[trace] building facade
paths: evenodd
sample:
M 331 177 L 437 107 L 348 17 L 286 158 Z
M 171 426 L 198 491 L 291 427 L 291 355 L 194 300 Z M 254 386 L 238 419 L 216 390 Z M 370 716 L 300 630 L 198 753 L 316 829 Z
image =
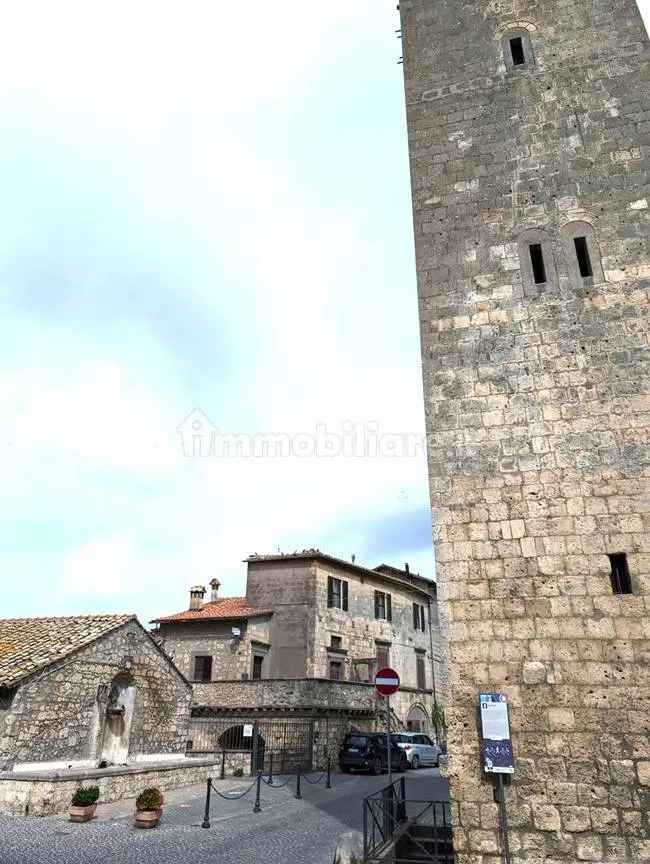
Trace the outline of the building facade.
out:
M 0 771 L 22 772 L 88 768 L 184 758 L 190 714 L 191 687 L 133 615 L 89 615 L 85 616 L 0 620 Z
M 338 739 L 352 727 L 374 728 L 384 710 L 373 689 L 374 674 L 380 666 L 391 665 L 401 674 L 401 689 L 391 700 L 393 726 L 433 731 L 434 678 L 442 674 L 434 583 L 409 572 L 384 565 L 373 570 L 323 554 L 316 549 L 288 555 L 253 556 L 247 559 L 247 589 L 245 598 L 219 598 L 219 583 L 213 579 L 211 598 L 205 603 L 205 589 L 200 585 L 190 591 L 190 609 L 157 620 L 156 638 L 194 685 L 193 713 L 197 721 L 227 715 L 244 719 L 252 715 L 278 719 L 289 716 L 326 722 L 327 733 L 315 726 L 310 737 Z M 192 742 L 193 748 L 211 746 L 197 724 Z M 441 697 L 441 680 L 436 680 L 436 700 Z M 232 727 L 213 726 L 222 734 Z
M 500 692 L 508 698 L 516 768 L 506 790 L 511 862 L 650 861 L 650 494 L 648 304 L 650 286 L 648 165 L 650 57 L 647 38 L 635 0 L 611 3 L 600 0 L 400 0 L 430 477 L 441 621 L 450 638 L 451 672 L 448 733 L 458 864 L 500 861 L 503 844 L 491 780 L 482 771 L 477 713 L 479 692 Z

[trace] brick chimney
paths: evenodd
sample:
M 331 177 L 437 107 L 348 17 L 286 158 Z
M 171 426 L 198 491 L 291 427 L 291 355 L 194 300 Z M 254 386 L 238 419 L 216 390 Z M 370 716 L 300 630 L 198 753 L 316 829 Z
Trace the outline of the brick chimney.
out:
M 215 602 L 219 599 L 218 595 L 219 589 L 221 584 L 218 579 L 214 578 L 210 581 L 211 594 L 210 598 L 210 602 Z
M 205 586 L 201 585 L 190 587 L 190 603 L 189 610 L 197 610 L 201 608 L 206 591 Z

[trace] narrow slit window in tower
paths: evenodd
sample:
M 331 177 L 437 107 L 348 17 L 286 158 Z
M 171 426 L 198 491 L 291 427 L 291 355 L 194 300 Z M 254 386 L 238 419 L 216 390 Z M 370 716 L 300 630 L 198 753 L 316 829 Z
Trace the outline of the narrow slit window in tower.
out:
M 632 589 L 631 580 L 626 553 L 615 553 L 608 555 L 611 567 L 611 572 L 610 576 L 612 589 L 615 594 L 633 594 Z
M 525 65 L 525 56 L 522 38 L 520 37 L 514 37 L 509 40 L 512 61 L 514 66 Z
M 586 278 L 594 276 L 586 237 L 575 237 L 574 242 L 579 269 L 581 277 Z
M 536 243 L 534 244 L 530 244 L 529 249 L 531 263 L 534 281 L 537 284 L 541 284 L 546 282 L 546 272 L 542 248 L 541 244 Z

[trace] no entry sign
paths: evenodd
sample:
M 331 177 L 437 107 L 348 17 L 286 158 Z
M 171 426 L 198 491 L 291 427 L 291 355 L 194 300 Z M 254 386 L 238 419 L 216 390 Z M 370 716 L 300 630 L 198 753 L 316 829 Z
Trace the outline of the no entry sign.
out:
M 389 667 L 384 667 L 378 671 L 375 677 L 375 685 L 376 689 L 381 695 L 386 696 L 393 694 L 399 689 L 400 681 L 398 673 L 393 669 Z

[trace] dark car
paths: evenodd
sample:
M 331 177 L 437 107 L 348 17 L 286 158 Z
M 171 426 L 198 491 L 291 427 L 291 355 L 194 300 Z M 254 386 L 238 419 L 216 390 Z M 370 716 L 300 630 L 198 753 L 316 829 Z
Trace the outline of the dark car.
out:
M 377 774 L 387 771 L 386 735 L 382 733 L 353 733 L 346 735 L 339 754 L 339 765 L 342 771 L 346 773 L 355 769 Z M 391 768 L 400 773 L 405 771 L 408 765 L 406 754 L 395 743 L 391 741 Z

